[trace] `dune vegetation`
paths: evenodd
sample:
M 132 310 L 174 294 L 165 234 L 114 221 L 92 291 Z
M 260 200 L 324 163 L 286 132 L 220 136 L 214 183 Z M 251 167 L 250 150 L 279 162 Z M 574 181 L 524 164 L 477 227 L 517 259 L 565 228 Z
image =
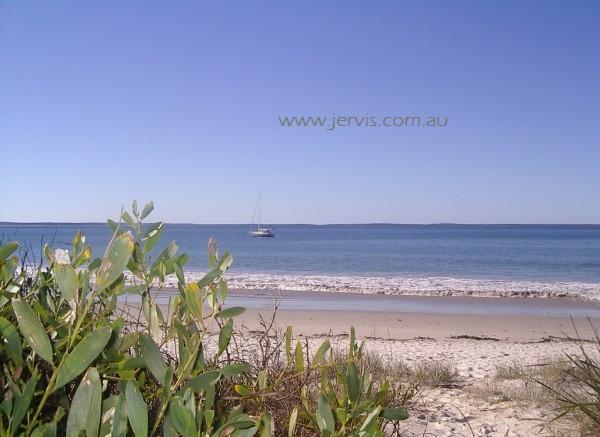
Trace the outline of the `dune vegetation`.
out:
M 179 253 L 174 241 L 158 250 L 164 223 L 142 224 L 153 210 L 152 202 L 139 211 L 135 201 L 130 212 L 123 212 L 118 222 L 108 220 L 112 236 L 104 254 L 97 257 L 81 232 L 74 236 L 70 251 L 44 246 L 43 259 L 33 266 L 19 249 L 18 242 L 5 242 L 0 248 L 0 382 L 2 393 L 0 408 L 0 435 L 135 436 L 266 436 L 273 435 L 376 436 L 395 432 L 398 423 L 409 416 L 406 408 L 417 386 L 389 378 L 389 372 L 375 370 L 351 328 L 347 351 L 334 353 L 328 339 L 314 349 L 294 338 L 292 328 L 276 333 L 268 323 L 258 341 L 254 358 L 240 352 L 233 321 L 245 308 L 225 306 L 228 290 L 225 274 L 234 260 L 229 253 L 219 254 L 214 240 L 208 244 L 208 273 L 197 282 L 187 281 L 184 271 L 189 256 Z M 178 277 L 177 289 L 166 310 L 153 298 L 169 274 Z M 138 304 L 123 305 L 124 296 Z

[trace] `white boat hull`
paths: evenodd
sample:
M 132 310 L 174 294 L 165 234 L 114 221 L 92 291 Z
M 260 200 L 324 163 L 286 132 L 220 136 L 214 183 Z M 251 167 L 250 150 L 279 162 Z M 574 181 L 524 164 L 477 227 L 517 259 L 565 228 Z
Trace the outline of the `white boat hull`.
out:
M 263 228 L 255 231 L 250 231 L 250 235 L 254 237 L 274 237 L 274 233 L 272 229 L 267 229 Z

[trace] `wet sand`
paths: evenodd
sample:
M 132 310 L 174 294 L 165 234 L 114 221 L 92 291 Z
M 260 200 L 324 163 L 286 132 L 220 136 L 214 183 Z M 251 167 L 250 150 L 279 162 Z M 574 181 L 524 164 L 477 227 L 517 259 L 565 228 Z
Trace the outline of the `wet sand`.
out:
M 384 339 L 432 338 L 438 340 L 456 337 L 469 336 L 521 342 L 533 342 L 559 338 L 580 336 L 589 340 L 594 336 L 593 328 L 600 329 L 600 304 L 564 298 L 500 298 L 367 295 L 342 293 L 253 290 L 231 290 L 226 302 L 228 306 L 242 306 L 248 308 L 245 314 L 236 318 L 236 322 L 252 330 L 257 328 L 259 315 L 270 319 L 277 304 L 277 324 L 282 327 L 292 325 L 296 333 L 306 336 L 337 335 L 346 333 L 353 325 L 361 336 Z M 159 302 L 165 305 L 174 292 L 167 290 L 157 296 Z

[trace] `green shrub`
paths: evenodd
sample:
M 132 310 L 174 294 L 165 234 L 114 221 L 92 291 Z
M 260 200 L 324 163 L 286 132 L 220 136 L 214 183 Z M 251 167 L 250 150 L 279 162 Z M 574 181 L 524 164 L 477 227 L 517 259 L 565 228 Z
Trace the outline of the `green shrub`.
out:
M 595 335 L 595 346 L 580 338 L 576 326 L 572 320 L 577 337 L 569 339 L 578 347 L 578 353 L 566 353 L 564 361 L 558 361 L 559 365 L 550 363 L 550 370 L 552 378 L 535 377 L 534 380 L 549 391 L 550 396 L 558 403 L 560 414 L 554 420 L 567 416 L 579 422 L 583 435 L 600 435 L 600 339 L 590 319 L 588 321 Z
M 44 247 L 45 264 L 37 269 L 20 268 L 16 241 L 0 246 L 0 380 L 2 391 L 0 407 L 0 435 L 141 436 L 161 434 L 167 436 L 336 435 L 379 436 L 388 422 L 406 419 L 408 413 L 401 405 L 394 409 L 388 381 L 375 380 L 362 363 L 362 345 L 358 346 L 352 333 L 348 355 L 345 361 L 335 360 L 327 340 L 312 354 L 293 342 L 291 328 L 286 332 L 281 362 L 257 368 L 232 351 L 235 337 L 233 319 L 245 310 L 239 307 L 223 307 L 229 289 L 224 275 L 234 260 L 227 252 L 220 256 L 213 241 L 209 242 L 209 272 L 197 282 L 187 282 L 183 271 L 189 257 L 180 253 L 173 241 L 152 258 L 164 228 L 163 222 L 144 227 L 141 222 L 153 211 L 152 202 L 139 211 L 134 201 L 131 213 L 123 212 L 119 223 L 109 220 L 113 235 L 103 256 L 95 259 L 83 233 L 75 234 L 71 253 Z M 170 274 L 177 276 L 177 290 L 165 317 L 153 294 Z M 119 298 L 128 294 L 138 296 L 140 315 L 136 320 Z M 273 411 L 283 404 L 289 413 L 284 430 L 273 417 Z

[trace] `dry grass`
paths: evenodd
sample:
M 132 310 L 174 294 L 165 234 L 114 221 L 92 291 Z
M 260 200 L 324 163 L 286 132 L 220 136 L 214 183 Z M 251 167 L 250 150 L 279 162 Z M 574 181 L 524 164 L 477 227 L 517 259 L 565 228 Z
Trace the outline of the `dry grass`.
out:
M 494 377 L 486 379 L 482 382 L 467 389 L 473 396 L 482 400 L 489 404 L 494 404 L 513 401 L 534 404 L 538 406 L 544 405 L 548 406 L 553 400 L 551 393 L 541 382 L 546 385 L 553 385 L 565 383 L 565 373 L 570 367 L 568 361 L 562 357 L 557 357 L 532 365 L 525 365 L 515 362 L 497 366 Z
M 600 436 L 600 336 L 595 332 L 596 343 L 593 347 L 578 338 L 571 340 L 580 348 L 577 354 L 566 353 L 566 361 L 568 366 L 562 373 L 562 379 L 558 381 L 538 381 L 543 387 L 549 391 L 554 401 L 559 404 L 560 410 L 558 417 L 566 417 L 576 420 L 579 424 L 581 435 Z
M 500 381 L 488 379 L 476 385 L 467 388 L 468 392 L 474 397 L 482 400 L 491 405 L 510 401 L 526 403 L 531 403 L 540 406 L 550 399 L 546 390 L 528 379 L 522 380 L 517 379 Z
M 430 388 L 441 387 L 455 387 L 458 380 L 458 374 L 456 366 L 453 362 L 449 361 L 435 360 L 428 360 L 420 362 L 416 364 L 410 364 L 402 360 L 392 359 L 383 354 L 372 351 L 365 351 L 363 359 L 364 365 L 375 375 L 383 380 L 399 383 L 417 388 L 426 387 Z M 345 352 L 337 352 L 346 350 L 342 347 L 334 350 L 338 360 L 342 363 L 345 359 Z
M 572 367 L 569 362 L 565 357 L 560 356 L 532 365 L 523 365 L 516 362 L 504 365 L 500 365 L 496 367 L 495 379 L 500 381 L 504 380 L 533 379 L 553 383 L 561 380 L 565 376 L 565 372 Z
M 421 362 L 411 367 L 412 377 L 422 385 L 429 387 L 454 387 L 457 383 L 458 373 L 454 363 L 446 361 L 440 361 L 430 360 Z
M 572 357 L 558 356 L 533 365 L 525 365 L 515 362 L 497 367 L 494 377 L 487 379 L 483 382 L 467 388 L 468 392 L 473 396 L 491 405 L 507 402 L 514 402 L 518 404 L 531 404 L 554 412 L 551 418 L 544 429 L 552 435 L 561 436 L 599 436 L 599 428 L 586 414 L 567 402 L 568 398 L 559 395 L 567 393 L 571 396 L 570 401 L 584 403 L 592 407 L 597 404 L 582 389 L 582 380 L 586 376 L 573 364 Z

